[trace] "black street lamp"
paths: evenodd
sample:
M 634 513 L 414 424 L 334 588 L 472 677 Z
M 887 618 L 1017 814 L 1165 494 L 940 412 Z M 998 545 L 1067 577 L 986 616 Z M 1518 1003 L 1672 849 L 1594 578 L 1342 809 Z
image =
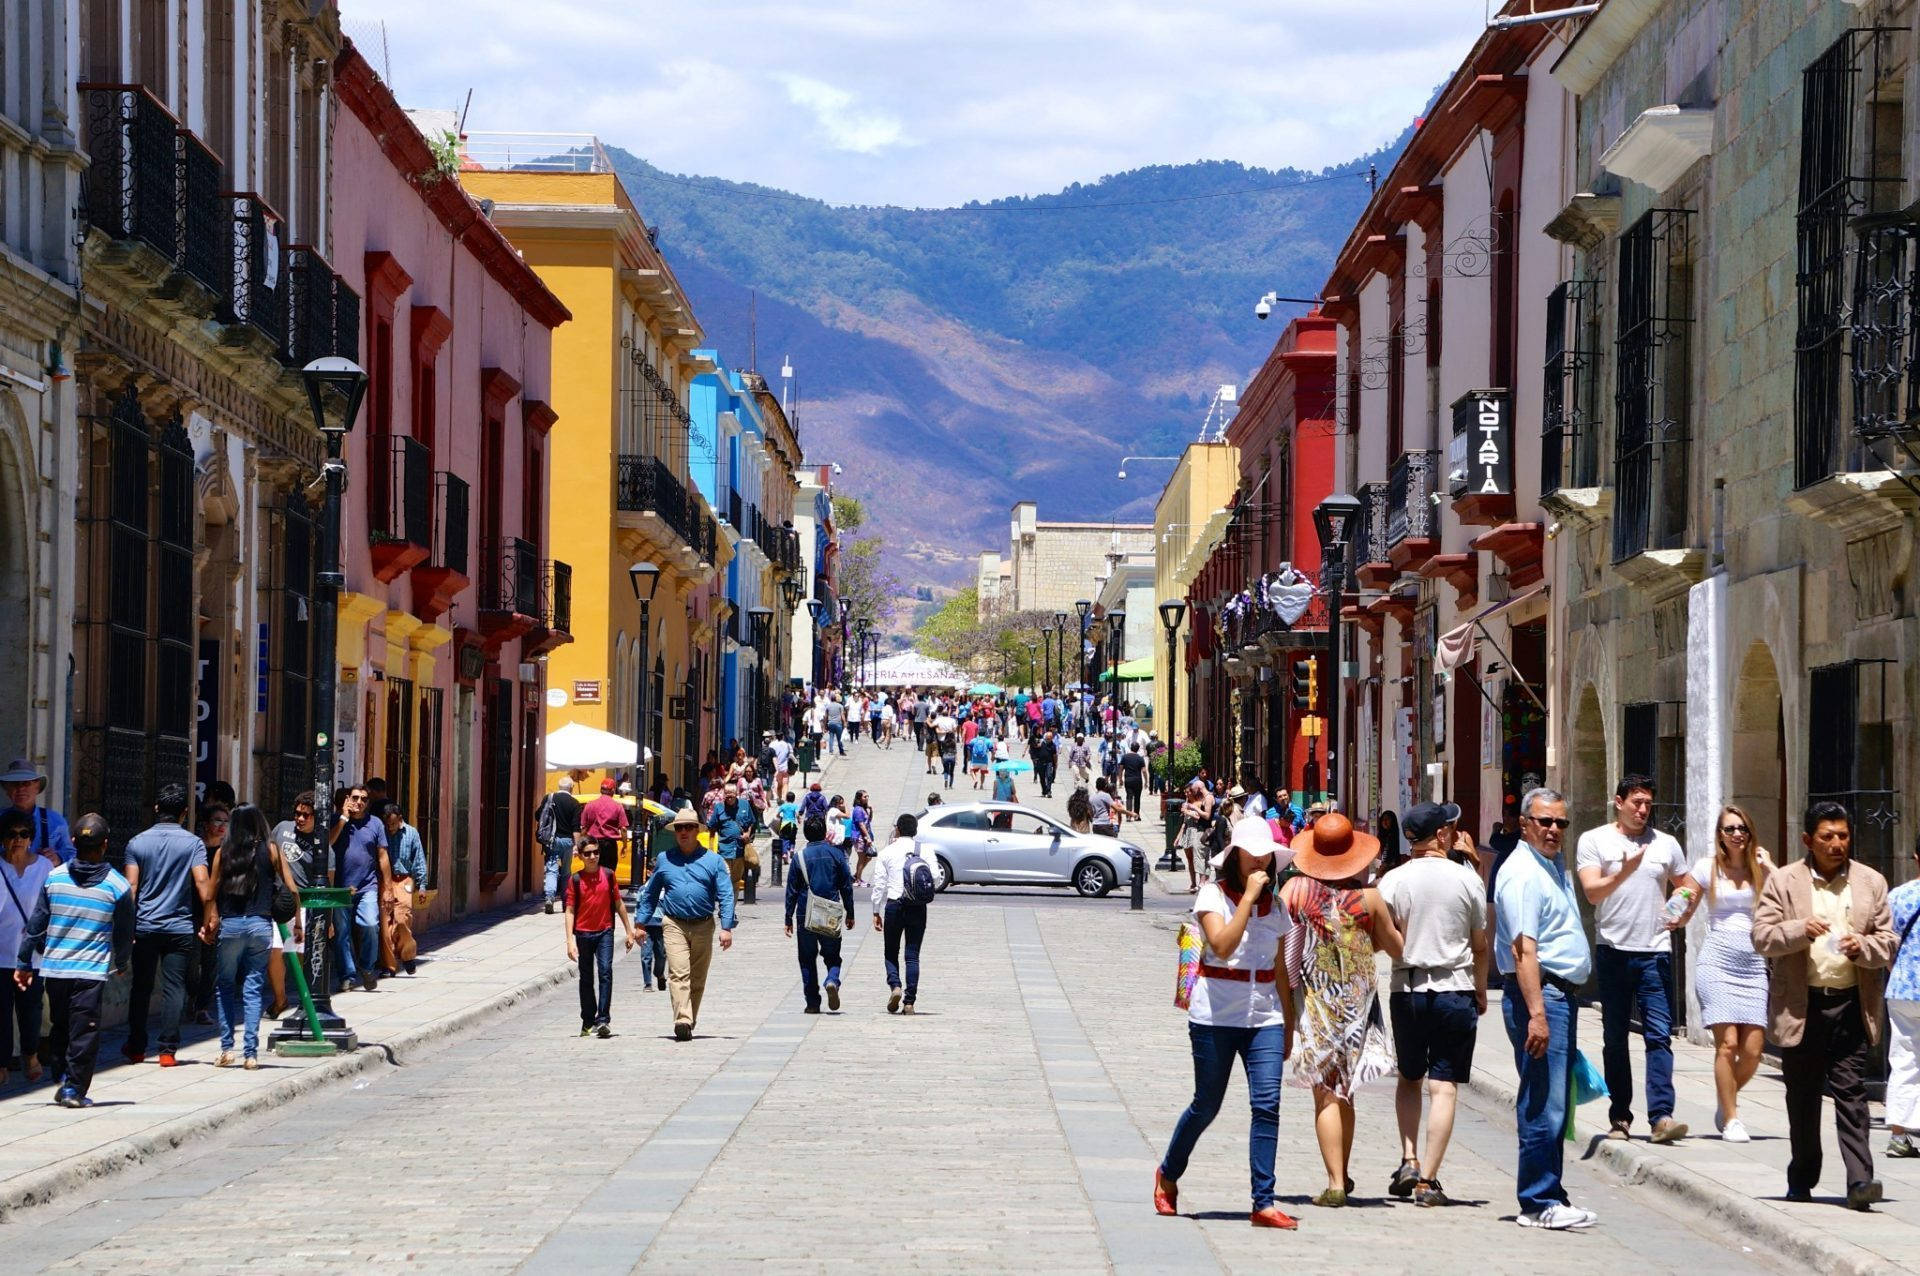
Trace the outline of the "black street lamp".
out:
M 1075 602 L 1075 606 L 1079 619 L 1078 644 L 1077 648 L 1080 690 L 1076 694 L 1076 704 L 1084 706 L 1085 702 L 1084 698 L 1088 692 L 1088 671 L 1086 651 L 1088 626 L 1093 605 L 1092 600 L 1082 599 Z
M 862 617 L 855 622 L 855 634 L 857 642 L 856 653 L 856 679 L 862 686 L 866 686 L 866 657 L 870 624 L 868 618 Z
M 1188 607 L 1184 600 L 1169 599 L 1158 605 L 1158 612 L 1166 635 L 1168 685 L 1161 729 L 1170 749 L 1175 745 L 1175 721 L 1174 700 L 1178 690 L 1176 678 L 1177 635 Z
M 327 448 L 323 471 L 325 491 L 313 621 L 317 678 L 314 694 L 313 785 L 316 829 L 332 833 L 332 795 L 336 779 L 337 625 L 338 596 L 345 583 L 340 561 L 340 521 L 347 471 L 342 457 L 345 437 L 355 423 L 369 380 L 361 367 L 345 357 L 329 356 L 308 363 L 301 372 L 315 426 Z M 312 905 L 304 955 L 314 1015 L 321 1039 L 311 1037 L 303 1006 L 292 1011 L 270 1036 L 270 1046 L 283 1046 L 282 1053 L 318 1054 L 357 1048 L 357 1037 L 331 1008 L 330 988 L 334 910 L 351 904 L 327 872 L 333 857 L 325 853 L 312 871 L 314 886 L 302 894 L 304 902 Z
M 1108 679 L 1110 702 L 1114 710 L 1116 726 L 1119 718 L 1119 696 L 1118 689 L 1120 684 L 1119 665 L 1124 656 L 1125 642 L 1124 626 L 1127 615 L 1123 607 L 1108 610 L 1107 617 L 1108 660 L 1110 671 Z
M 1037 641 L 1029 640 L 1026 644 L 1029 655 L 1027 683 L 1031 689 L 1036 682 L 1038 670 L 1037 656 L 1039 645 Z
M 1054 658 L 1054 671 L 1060 683 L 1065 683 L 1066 667 L 1064 644 L 1064 637 L 1066 629 L 1067 615 L 1064 611 L 1056 611 L 1053 616 L 1052 632 L 1049 637 L 1056 651 Z
M 642 796 L 646 793 L 647 774 L 645 764 L 650 731 L 648 697 L 651 666 L 649 656 L 650 624 L 650 606 L 656 590 L 661 569 L 652 561 L 639 561 L 629 567 L 630 584 L 640 609 L 640 623 L 639 672 L 636 691 L 636 746 L 634 792 Z
M 813 625 L 809 636 L 812 644 L 813 656 L 809 671 L 810 675 L 809 680 L 816 689 L 822 686 L 824 668 L 822 636 L 821 631 L 826 604 L 818 598 L 812 598 L 806 604 Z
M 1338 798 L 1339 748 L 1343 646 L 1341 612 L 1348 569 L 1347 550 L 1362 510 L 1362 502 L 1351 494 L 1336 493 L 1322 500 L 1312 514 L 1322 552 L 1321 589 L 1326 598 L 1331 656 L 1327 684 L 1327 749 L 1325 782 L 1328 801 Z
M 760 733 L 764 726 L 765 706 L 765 664 L 767 660 L 772 610 L 764 606 L 749 607 L 751 642 L 756 654 L 756 664 L 751 701 L 751 714 L 748 738 L 750 752 L 757 752 Z

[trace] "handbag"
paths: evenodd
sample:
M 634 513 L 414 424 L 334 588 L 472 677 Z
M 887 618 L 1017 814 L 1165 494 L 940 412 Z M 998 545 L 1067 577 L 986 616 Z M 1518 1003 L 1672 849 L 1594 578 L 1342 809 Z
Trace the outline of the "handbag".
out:
M 286 887 L 283 882 L 275 885 L 270 906 L 271 917 L 276 923 L 283 924 L 291 922 L 298 913 L 298 899 L 296 893 Z
M 792 861 L 799 876 L 806 900 L 802 921 L 804 929 L 819 936 L 830 938 L 837 937 L 845 923 L 846 911 L 841 901 L 820 896 L 812 892 L 806 871 L 803 853 L 796 855 Z
M 1185 1010 L 1190 1008 L 1192 992 L 1199 975 L 1203 945 L 1201 931 L 1193 921 L 1183 921 L 1179 928 L 1177 952 L 1178 958 L 1174 1004 L 1179 1009 Z

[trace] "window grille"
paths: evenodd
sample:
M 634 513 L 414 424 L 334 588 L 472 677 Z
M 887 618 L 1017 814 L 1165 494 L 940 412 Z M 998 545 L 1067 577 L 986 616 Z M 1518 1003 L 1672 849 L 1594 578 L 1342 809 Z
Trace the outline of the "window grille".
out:
M 1686 792 L 1685 701 L 1661 701 L 1622 704 L 1623 774 L 1642 774 L 1652 778 L 1656 787 L 1651 822 L 1656 828 L 1680 838 L 1685 838 Z
M 1849 223 L 1857 216 L 1897 196 L 1900 188 L 1897 160 L 1891 177 L 1876 174 L 1873 130 L 1860 130 L 1865 100 L 1880 84 L 1894 31 L 1870 27 L 1847 32 L 1803 71 L 1796 249 L 1797 323 L 1795 349 L 1795 487 L 1809 486 L 1836 472 L 1864 468 L 1866 453 L 1859 440 L 1844 429 L 1843 374 L 1848 323 Z M 1887 251 L 1904 260 L 1904 238 L 1865 243 L 1856 289 L 1866 285 L 1872 257 L 1885 268 Z
M 1614 548 L 1616 562 L 1650 549 L 1681 547 L 1687 538 L 1691 395 L 1692 213 L 1685 209 L 1654 209 L 1621 235 L 1618 285 Z
M 1602 356 L 1598 339 L 1597 315 L 1601 289 L 1598 280 L 1567 280 L 1556 286 L 1549 295 L 1546 315 L 1543 390 L 1542 493 L 1551 493 L 1566 488 L 1591 488 L 1599 483 L 1599 390 Z
M 1901 811 L 1895 774 L 1895 740 L 1888 697 L 1890 680 L 1897 696 L 1900 671 L 1892 660 L 1862 660 L 1815 668 L 1810 672 L 1808 803 L 1829 800 L 1845 805 L 1853 819 L 1853 856 L 1896 882 L 1903 876 L 1900 853 L 1896 843 Z

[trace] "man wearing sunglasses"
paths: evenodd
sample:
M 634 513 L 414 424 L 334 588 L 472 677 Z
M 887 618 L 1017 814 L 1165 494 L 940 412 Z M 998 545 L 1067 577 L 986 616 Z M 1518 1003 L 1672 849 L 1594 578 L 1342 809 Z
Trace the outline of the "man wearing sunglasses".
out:
M 1690 873 L 1684 850 L 1675 838 L 1653 827 L 1654 781 L 1646 775 L 1628 774 L 1615 789 L 1615 820 L 1581 835 L 1575 859 L 1581 888 L 1594 909 L 1597 939 L 1595 961 L 1604 1032 L 1603 1065 L 1610 1098 L 1610 1139 L 1627 1140 L 1631 1129 L 1633 1078 L 1628 1042 L 1631 1017 L 1637 1002 L 1642 1022 L 1646 1069 L 1645 1088 L 1652 1143 L 1667 1144 L 1686 1136 L 1687 1126 L 1673 1119 L 1675 1100 L 1670 1032 L 1673 1020 L 1670 931 L 1685 923 L 1665 915 L 1669 890 L 1687 888 L 1697 900 L 1704 891 Z
M 1574 879 L 1563 861 L 1562 848 L 1568 821 L 1565 799 L 1553 790 L 1538 787 L 1521 799 L 1522 827 L 1528 854 L 1517 849 L 1502 867 L 1495 885 L 1495 957 L 1502 981 L 1502 1014 L 1520 1076 L 1516 1118 L 1519 1147 L 1517 1186 L 1520 1226 L 1571 1231 L 1592 1226 L 1597 1215 L 1570 1203 L 1562 1181 L 1565 1125 L 1577 1023 L 1575 993 L 1591 971 L 1591 956 L 1574 890 Z

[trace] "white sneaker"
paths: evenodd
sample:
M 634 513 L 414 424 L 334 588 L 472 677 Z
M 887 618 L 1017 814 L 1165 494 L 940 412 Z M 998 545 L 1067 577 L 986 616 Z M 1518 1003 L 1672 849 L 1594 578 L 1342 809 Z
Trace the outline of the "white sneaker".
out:
M 1751 1137 L 1740 1119 L 1736 1118 L 1726 1122 L 1722 1128 L 1721 1135 L 1723 1141 L 1733 1143 L 1747 1143 L 1751 1141 Z
M 1576 1230 L 1591 1227 L 1597 1220 L 1597 1215 L 1592 1211 L 1566 1204 L 1556 1203 L 1537 1213 L 1520 1215 L 1517 1220 L 1519 1226 L 1552 1230 Z

